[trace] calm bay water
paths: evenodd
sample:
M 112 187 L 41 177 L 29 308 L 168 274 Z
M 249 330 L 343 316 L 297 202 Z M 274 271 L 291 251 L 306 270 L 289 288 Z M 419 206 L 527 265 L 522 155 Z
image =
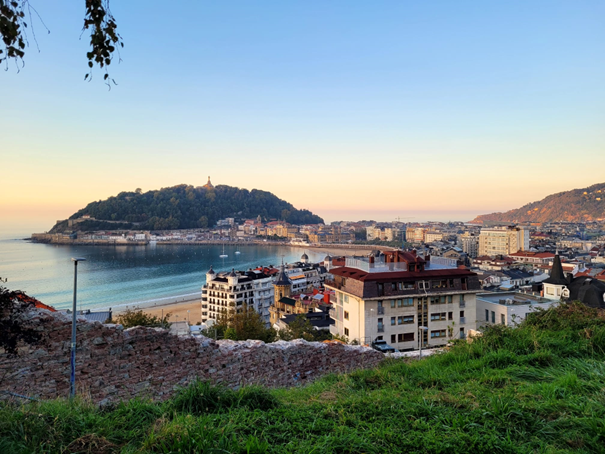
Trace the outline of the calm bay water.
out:
M 224 271 L 232 268 L 244 270 L 262 265 L 278 265 L 283 258 L 286 263 L 299 260 L 304 250 L 285 246 L 258 245 L 224 246 L 229 258 L 221 259 L 222 247 L 213 245 L 181 246 L 163 245 L 151 246 L 63 246 L 40 244 L 5 237 L 0 240 L 0 277 L 9 279 L 6 284 L 1 284 L 12 290 L 21 290 L 45 303 L 60 309 L 71 308 L 74 267 L 70 257 L 83 257 L 88 260 L 78 265 L 78 305 L 82 308 L 114 307 L 138 303 L 161 302 L 162 298 L 175 297 L 191 298 L 201 293 L 201 287 L 205 282 L 205 274 L 212 264 L 216 271 Z M 323 260 L 325 253 L 306 251 L 312 261 Z

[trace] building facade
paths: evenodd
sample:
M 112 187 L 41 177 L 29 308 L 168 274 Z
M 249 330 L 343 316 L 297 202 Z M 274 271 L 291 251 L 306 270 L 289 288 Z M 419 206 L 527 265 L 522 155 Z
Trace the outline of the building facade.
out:
M 274 302 L 273 277 L 258 270 L 250 270 L 246 272 L 231 270 L 231 272 L 217 273 L 211 268 L 206 275 L 206 283 L 202 288 L 202 322 L 204 323 L 210 320 L 216 321 L 222 316 L 226 316 L 230 310 L 241 311 L 245 304 L 248 308 L 252 308 L 260 314 L 266 324 L 270 323 L 270 316 L 269 309 Z
M 509 227 L 504 227 L 482 228 L 479 237 L 479 245 L 478 256 L 485 256 L 507 255 L 521 251 L 529 250 L 529 230 L 523 227 Z
M 346 259 L 346 265 L 331 270 L 335 280 L 326 283 L 324 287 L 334 291 L 332 316 L 335 322 L 330 332 L 364 344 L 383 339 L 399 350 L 418 349 L 420 341 L 426 347 L 445 345 L 449 339 L 465 338 L 468 330 L 476 328 L 476 303 L 475 296 L 481 289 L 477 275 L 467 269 L 457 268 L 454 261 L 439 257 L 429 262 L 412 252 L 390 251 L 379 257 L 370 257 L 366 260 Z

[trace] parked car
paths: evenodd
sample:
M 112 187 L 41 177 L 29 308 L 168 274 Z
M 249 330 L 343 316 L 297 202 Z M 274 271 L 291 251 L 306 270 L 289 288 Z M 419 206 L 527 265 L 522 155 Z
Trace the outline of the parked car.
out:
M 387 342 L 383 340 L 377 340 L 373 342 L 372 341 L 371 346 L 372 348 L 383 353 L 393 353 L 397 351 L 395 348 L 387 344 Z

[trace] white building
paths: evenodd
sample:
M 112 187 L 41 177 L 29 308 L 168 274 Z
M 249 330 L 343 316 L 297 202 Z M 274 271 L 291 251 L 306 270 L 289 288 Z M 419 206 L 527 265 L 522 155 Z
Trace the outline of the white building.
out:
M 516 292 L 498 292 L 494 293 L 478 293 L 476 298 L 477 304 L 477 324 L 479 327 L 492 324 L 499 324 L 509 326 L 513 326 L 525 319 L 528 314 L 540 308 L 546 309 L 556 302 L 539 296 Z
M 366 259 L 346 259 L 346 266 L 331 269 L 335 280 L 325 283 L 325 287 L 335 292 L 332 302 L 334 306 L 332 317 L 335 321 L 330 332 L 364 344 L 377 340 L 384 340 L 395 348 L 402 350 L 418 349 L 420 340 L 423 346 L 429 347 L 443 345 L 452 338 L 465 338 L 468 330 L 476 328 L 476 315 L 475 296 L 481 288 L 476 274 L 466 269 L 457 268 L 454 261 L 439 257 L 429 263 L 413 252 L 389 251 L 379 257 L 370 257 Z
M 258 312 L 262 317 L 266 324 L 269 324 L 269 309 L 273 302 L 273 277 L 269 276 L 258 270 L 251 270 L 246 272 L 236 271 L 217 273 L 211 268 L 206 275 L 206 283 L 202 288 L 202 323 L 211 320 L 216 321 L 222 315 L 226 315 L 231 308 L 237 311 L 243 310 L 244 304 Z
M 507 255 L 521 251 L 529 250 L 529 230 L 523 227 L 513 227 L 510 226 L 506 227 L 482 228 L 479 237 L 479 245 L 478 256 L 485 256 Z

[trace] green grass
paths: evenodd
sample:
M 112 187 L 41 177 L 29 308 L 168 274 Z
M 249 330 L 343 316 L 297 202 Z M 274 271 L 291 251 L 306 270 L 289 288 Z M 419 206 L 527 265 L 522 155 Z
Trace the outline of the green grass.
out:
M 517 329 L 495 327 L 470 344 L 458 343 L 449 352 L 417 361 L 387 361 L 379 368 L 342 375 L 331 375 L 306 387 L 269 391 L 259 387 L 245 387 L 236 391 L 197 382 L 181 390 L 171 400 L 161 403 L 133 400 L 101 409 L 80 400 L 72 404 L 64 400 L 23 404 L 0 404 L 0 453 L 65 452 L 108 453 L 385 453 L 409 452 L 434 453 L 504 453 L 605 452 L 605 320 L 594 312 L 574 304 L 537 314 Z

